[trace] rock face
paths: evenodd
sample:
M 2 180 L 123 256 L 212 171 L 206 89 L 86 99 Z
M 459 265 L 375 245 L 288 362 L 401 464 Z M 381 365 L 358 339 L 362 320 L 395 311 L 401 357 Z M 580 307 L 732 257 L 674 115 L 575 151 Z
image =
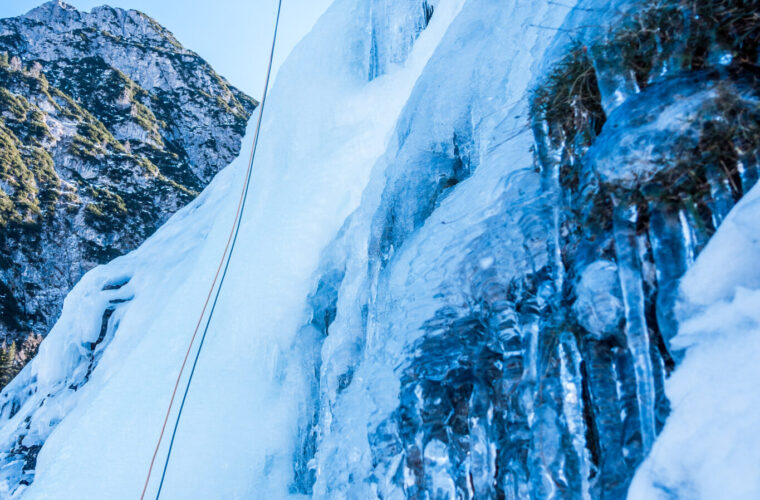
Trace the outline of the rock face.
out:
M 31 333 L 45 335 L 59 316 L 64 296 L 86 271 L 136 247 L 174 212 L 189 201 L 239 152 L 247 121 L 257 102 L 228 84 L 198 55 L 182 47 L 173 35 L 145 14 L 100 6 L 85 14 L 60 1 L 51 1 L 20 17 L 0 20 L 0 335 L 9 342 Z

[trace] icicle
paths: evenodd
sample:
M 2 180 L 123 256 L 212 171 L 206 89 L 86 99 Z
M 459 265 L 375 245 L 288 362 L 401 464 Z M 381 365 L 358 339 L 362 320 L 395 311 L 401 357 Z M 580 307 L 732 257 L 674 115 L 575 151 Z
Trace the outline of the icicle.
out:
M 649 230 L 649 239 L 656 270 L 656 277 L 658 290 L 656 311 L 659 329 L 666 341 L 670 340 L 676 333 L 677 324 L 673 312 L 673 308 L 677 294 L 678 279 L 683 275 L 688 267 L 690 259 L 690 243 L 685 236 L 678 210 L 674 206 L 652 202 L 649 206 L 650 219 Z
M 694 263 L 696 256 L 706 244 L 711 235 L 703 220 L 697 210 L 696 202 L 689 196 L 683 199 L 682 204 L 682 208 L 679 213 L 679 218 L 681 222 L 684 239 L 687 245 L 688 251 L 687 260 L 689 267 Z
M 734 199 L 731 192 L 731 188 L 725 174 L 719 171 L 715 165 L 708 165 L 706 169 L 706 174 L 710 189 L 710 197 L 707 203 L 710 209 L 712 217 L 713 227 L 717 228 L 728 214 L 734 204 Z
M 526 373 L 525 378 L 530 381 L 535 383 L 538 379 L 538 346 L 540 330 L 540 311 L 535 299 L 529 299 L 523 306 L 524 311 L 520 316 L 520 330 L 523 335 L 523 344 L 527 347 L 525 356 L 526 360 Z
M 552 275 L 554 283 L 554 291 L 562 290 L 565 272 L 561 254 L 560 236 L 561 200 L 560 167 L 562 152 L 565 148 L 564 143 L 557 146 L 552 145 L 548 131 L 549 124 L 545 121 L 533 122 L 533 130 L 536 141 L 536 152 L 541 168 L 541 181 L 542 189 L 546 194 L 547 206 L 546 210 L 552 222 L 551 236 L 548 249 L 552 259 Z
M 758 158 L 747 154 L 739 154 L 739 161 L 737 161 L 737 168 L 741 181 L 742 193 L 747 193 L 754 186 L 758 179 Z
M 601 95 L 602 106 L 607 116 L 631 96 L 640 92 L 634 71 L 622 65 L 620 54 L 610 50 L 607 45 L 601 44 L 593 51 L 592 59 L 597 78 L 598 87 Z
M 617 335 L 620 323 L 623 317 L 623 311 L 617 265 L 611 261 L 603 259 L 594 262 L 585 267 L 580 273 L 574 284 L 576 298 L 573 309 L 577 321 L 590 335 L 597 339 L 601 339 Z
M 375 3 L 369 3 L 369 22 L 370 42 L 370 46 L 368 66 L 368 81 L 372 81 L 380 75 L 380 59 L 378 43 L 378 35 L 375 23 Z
M 583 415 L 582 385 L 580 365 L 582 360 L 581 354 L 578 350 L 575 339 L 570 333 L 564 332 L 560 339 L 560 376 L 563 393 L 563 410 L 567 431 L 570 437 L 574 454 L 574 470 L 566 475 L 577 482 L 578 498 L 583 499 L 590 499 L 589 483 L 588 479 L 590 475 L 590 460 L 586 440 L 586 427 Z
M 437 439 L 433 439 L 427 443 L 424 449 L 425 486 L 431 497 L 437 500 L 453 500 L 457 498 L 456 484 L 450 474 L 449 469 L 451 465 L 448 454 L 448 447 L 444 443 Z
M 496 476 L 496 450 L 491 435 L 493 431 L 491 427 L 493 412 L 488 391 L 482 384 L 478 383 L 473 388 L 470 404 L 469 431 L 470 461 L 470 476 L 475 498 L 492 498 L 494 494 L 493 483 Z
M 613 221 L 613 230 L 625 315 L 625 333 L 628 347 L 633 359 L 643 452 L 647 453 L 651 448 L 655 438 L 655 401 L 653 371 L 650 352 L 650 345 L 644 309 L 645 301 L 640 264 L 637 253 L 635 226 L 638 214 L 635 206 L 624 205 L 618 200 L 613 199 L 614 208 Z
M 685 258 L 687 267 L 691 267 L 694 263 L 696 251 L 695 244 L 695 236 L 684 210 L 679 210 L 678 217 L 683 241 L 686 253 L 685 254 Z
M 561 157 L 561 148 L 554 147 L 549 136 L 549 125 L 545 120 L 535 121 L 532 125 L 532 129 L 535 141 L 536 155 L 542 171 L 542 188 L 546 189 L 553 185 L 552 181 L 547 185 L 548 181 L 556 177 L 558 182 L 559 172 L 558 167 Z
M 532 496 L 546 500 L 558 498 L 557 482 L 551 473 L 561 473 L 561 466 L 560 461 L 562 442 L 556 425 L 558 417 L 557 412 L 549 402 L 539 407 L 536 412 L 535 421 L 531 426 L 532 440 L 529 461 L 530 476 L 532 484 Z

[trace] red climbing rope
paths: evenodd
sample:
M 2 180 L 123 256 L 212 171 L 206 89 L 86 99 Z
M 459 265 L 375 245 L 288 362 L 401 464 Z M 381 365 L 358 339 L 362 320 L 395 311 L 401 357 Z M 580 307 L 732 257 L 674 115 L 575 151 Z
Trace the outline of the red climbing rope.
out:
M 175 400 L 179 386 L 191 352 L 215 289 L 216 293 L 211 311 L 207 319 L 201 343 L 198 349 L 190 376 L 188 380 L 172 438 L 172 445 L 182 410 L 203 343 L 227 271 L 240 227 L 245 204 L 249 190 L 254 160 L 258 141 L 271 73 L 281 10 L 282 0 L 278 0 L 278 6 L 270 54 L 263 93 L 258 115 L 252 146 L 242 190 L 231 230 L 218 266 L 203 306 L 178 374 L 156 445 L 151 460 L 140 499 L 144 500 L 150 481 L 155 463 Z M 161 481 L 162 485 L 172 447 L 170 445 Z M 161 490 L 159 486 L 157 498 Z

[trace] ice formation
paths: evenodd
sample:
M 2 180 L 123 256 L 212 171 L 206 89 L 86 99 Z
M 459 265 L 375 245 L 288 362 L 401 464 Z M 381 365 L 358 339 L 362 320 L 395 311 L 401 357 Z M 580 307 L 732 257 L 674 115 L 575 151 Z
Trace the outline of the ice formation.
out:
M 719 487 L 733 499 L 757 496 L 756 397 L 752 390 L 758 327 L 757 222 L 757 144 L 737 143 L 730 174 L 706 166 L 693 185 L 686 152 L 706 143 L 728 110 L 751 125 L 758 103 L 756 76 L 720 61 L 689 72 L 673 63 L 679 47 L 659 46 L 645 75 L 635 72 L 591 43 L 601 26 L 617 26 L 637 3 L 476 0 L 336 0 L 281 69 L 269 101 L 243 230 L 180 425 L 162 498 L 625 498 L 687 498 L 715 498 Z M 239 160 L 219 174 L 198 200 L 182 210 L 139 249 L 87 274 L 66 300 L 62 316 L 35 359 L 3 392 L 0 400 L 3 495 L 21 498 L 134 498 L 140 490 L 176 374 L 229 229 L 244 162 Z M 589 87 L 570 86 L 568 101 L 553 100 L 569 74 Z M 586 46 L 568 52 L 574 32 Z

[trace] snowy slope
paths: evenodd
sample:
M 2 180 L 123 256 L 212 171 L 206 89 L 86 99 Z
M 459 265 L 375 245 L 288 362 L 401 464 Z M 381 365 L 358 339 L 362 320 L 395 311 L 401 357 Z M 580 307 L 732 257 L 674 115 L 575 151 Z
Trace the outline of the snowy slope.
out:
M 18 343 L 31 332 L 45 336 L 59 317 L 64 298 L 86 271 L 133 250 L 197 194 L 242 150 L 240 141 L 257 102 L 231 86 L 198 55 L 185 48 L 155 20 L 139 12 L 103 7 L 84 13 L 59 0 L 51 0 L 22 16 L 0 20 L 0 134 L 5 154 L 2 164 L 0 280 L 4 298 L 0 304 L 0 333 L 8 344 L 15 339 Z

